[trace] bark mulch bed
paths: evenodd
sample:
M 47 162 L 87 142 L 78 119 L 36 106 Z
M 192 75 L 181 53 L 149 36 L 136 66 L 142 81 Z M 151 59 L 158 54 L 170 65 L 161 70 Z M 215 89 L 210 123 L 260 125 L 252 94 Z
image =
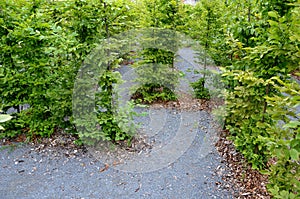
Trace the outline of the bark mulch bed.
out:
M 240 153 L 236 151 L 233 142 L 228 139 L 229 132 L 223 131 L 218 142 L 216 143 L 216 147 L 219 153 L 224 159 L 227 165 L 227 171 L 224 172 L 220 171 L 215 171 L 222 176 L 222 178 L 225 183 L 224 185 L 219 185 L 236 193 L 235 197 L 243 199 L 258 199 L 256 198 L 268 199 L 272 197 L 269 194 L 266 189 L 266 185 L 268 182 L 268 178 L 266 175 L 262 175 L 259 171 L 252 169 L 251 167 Z

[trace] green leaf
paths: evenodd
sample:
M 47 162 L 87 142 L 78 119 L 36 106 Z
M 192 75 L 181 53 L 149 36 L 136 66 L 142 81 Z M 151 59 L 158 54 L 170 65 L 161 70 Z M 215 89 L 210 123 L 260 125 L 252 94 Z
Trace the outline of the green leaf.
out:
M 296 139 L 300 139 L 300 132 L 298 132 L 296 136 Z
M 6 122 L 7 121 L 13 118 L 12 117 L 12 116 L 4 114 L 1 114 L 0 117 L 0 123 Z
M 278 22 L 272 20 L 268 20 L 269 24 L 272 26 L 278 26 Z M 274 34 L 274 32 L 270 32 L 273 34 Z
M 283 127 L 286 128 L 297 128 L 297 126 L 300 126 L 300 122 L 298 121 L 290 121 L 289 123 L 284 125 Z
M 264 175 L 269 175 L 270 173 L 270 171 L 266 170 L 260 170 L 260 174 L 261 173 Z
M 268 16 L 272 17 L 276 19 L 278 18 L 278 13 L 274 11 L 270 11 L 269 13 L 268 11 Z
M 290 152 L 290 158 L 291 156 L 292 160 L 296 160 L 294 161 L 299 160 L 299 152 L 295 149 L 291 149 Z

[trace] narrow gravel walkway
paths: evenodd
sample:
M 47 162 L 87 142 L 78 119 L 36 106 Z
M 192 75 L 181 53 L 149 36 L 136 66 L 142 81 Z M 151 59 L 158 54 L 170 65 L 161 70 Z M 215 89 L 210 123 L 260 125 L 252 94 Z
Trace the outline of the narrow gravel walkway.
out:
M 164 198 L 173 199 L 187 198 L 191 199 L 208 198 L 232 198 L 230 194 L 224 190 L 220 189 L 216 186 L 221 181 L 214 171 L 216 167 L 225 167 L 220 162 L 220 158 L 214 150 L 204 158 L 198 159 L 193 152 L 197 146 L 195 142 L 184 155 L 176 161 L 165 168 L 148 173 L 137 173 L 123 172 L 110 168 L 101 172 L 104 167 L 103 163 L 93 160 L 93 158 L 83 157 L 79 154 L 76 158 L 46 156 L 32 151 L 26 146 L 17 149 L 10 153 L 6 150 L 1 152 L 0 175 L 1 175 L 0 188 L 0 199 L 26 198 L 30 199 L 49 198 L 106 198 L 110 199 L 127 198 L 132 198 L 136 199 L 145 198 Z

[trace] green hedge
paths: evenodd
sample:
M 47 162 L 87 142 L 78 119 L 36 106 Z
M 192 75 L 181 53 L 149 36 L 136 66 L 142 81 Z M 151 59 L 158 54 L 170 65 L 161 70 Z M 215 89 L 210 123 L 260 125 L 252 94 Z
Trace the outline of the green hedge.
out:
M 0 45 L 0 91 L 1 97 L 0 106 L 3 111 L 7 111 L 11 107 L 28 104 L 30 108 L 13 114 L 14 118 L 4 125 L 6 130 L 0 133 L 0 137 L 13 137 L 24 132 L 28 136 L 49 136 L 53 133 L 62 129 L 77 132 L 72 122 L 72 92 L 77 72 L 85 58 L 101 39 L 128 29 L 133 28 L 136 15 L 132 10 L 134 4 L 129 1 L 112 1 L 107 3 L 103 1 L 93 0 L 85 1 L 81 0 L 54 2 L 43 0 L 34 1 L 18 0 L 0 1 L 0 32 L 1 36 Z
M 244 1 L 243 5 L 229 0 L 228 8 L 234 10 L 227 10 L 227 16 L 235 21 L 226 25 L 229 36 L 227 41 L 233 55 L 231 65 L 224 67 L 223 80 L 227 84 L 226 99 L 226 127 L 229 131 L 236 147 L 252 165 L 254 169 L 258 169 L 263 173 L 269 175 L 268 191 L 276 198 L 300 198 L 300 179 L 299 166 L 300 162 L 299 121 L 299 112 L 297 115 L 295 108 L 300 105 L 299 96 L 300 89 L 298 84 L 291 80 L 290 73 L 298 69 L 300 64 L 300 19 L 300 6 L 295 0 L 281 1 L 261 1 L 257 4 L 251 1 Z M 249 13 L 241 18 L 236 18 L 238 13 Z
M 73 83 L 79 64 L 78 59 L 75 55 L 78 43 L 75 32 L 71 32 L 63 27 L 57 24 L 49 8 L 57 5 L 48 3 L 44 1 L 34 1 L 35 3 L 24 1 L 2 1 L 0 5 L 2 9 L 0 13 L 1 24 L 0 31 L 2 36 L 0 44 L 1 48 L 0 65 L 1 65 L 0 72 L 1 81 L 0 83 L 1 105 L 4 111 L 11 107 L 17 107 L 21 105 L 27 104 L 31 107 L 23 111 L 18 111 L 13 119 L 5 125 L 7 130 L 1 133 L 0 137 L 11 137 L 22 132 L 26 132 L 31 136 L 36 135 L 49 136 L 58 128 L 72 128 L 71 122 L 63 118 L 71 115 L 71 99 Z

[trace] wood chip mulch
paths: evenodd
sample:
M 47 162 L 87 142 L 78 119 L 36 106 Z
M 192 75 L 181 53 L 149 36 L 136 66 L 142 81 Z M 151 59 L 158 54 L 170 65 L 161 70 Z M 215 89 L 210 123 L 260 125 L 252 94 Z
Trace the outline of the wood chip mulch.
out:
M 216 143 L 216 147 L 219 153 L 224 159 L 226 163 L 228 168 L 226 172 L 221 175 L 225 185 L 221 185 L 225 188 L 231 191 L 236 193 L 234 197 L 241 199 L 255 199 L 259 198 L 264 199 L 270 199 L 271 197 L 266 189 L 266 185 L 268 182 L 268 176 L 262 175 L 259 171 L 251 169 L 251 165 L 248 164 L 243 156 L 238 152 L 235 149 L 233 142 L 228 139 L 229 132 L 223 131 L 218 142 Z
M 152 108 L 157 108 L 155 109 L 163 108 L 176 110 L 181 111 L 202 111 L 202 110 L 210 112 L 215 108 L 221 105 L 223 105 L 223 100 L 219 99 L 212 99 L 208 100 L 204 99 L 198 99 L 194 98 L 191 94 L 185 93 L 179 93 L 178 101 L 158 102 L 153 103 L 149 106 Z

